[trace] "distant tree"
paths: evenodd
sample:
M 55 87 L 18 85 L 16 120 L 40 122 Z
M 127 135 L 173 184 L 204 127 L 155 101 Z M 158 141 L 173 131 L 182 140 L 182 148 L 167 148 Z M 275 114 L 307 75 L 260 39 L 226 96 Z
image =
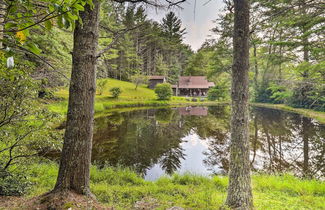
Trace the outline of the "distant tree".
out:
M 100 79 L 97 83 L 97 89 L 99 93 L 99 95 L 102 95 L 105 87 L 106 87 L 106 86 L 108 82 L 108 80 L 106 79 Z
M 228 91 L 226 86 L 220 85 L 216 85 L 216 86 L 209 89 L 208 94 L 208 100 L 214 101 L 218 99 L 223 99 L 228 95 Z
M 182 28 L 182 23 L 180 19 L 176 16 L 174 12 L 170 12 L 166 14 L 166 15 L 162 20 L 162 28 L 163 34 L 169 41 L 176 42 L 180 42 L 182 41 L 182 37 L 184 36 L 186 32 L 184 31 L 187 29 Z
M 171 98 L 172 94 L 172 89 L 170 84 L 166 83 L 160 83 L 162 84 L 157 84 L 154 90 L 157 95 L 158 99 L 161 100 L 169 100 Z
M 131 76 L 131 80 L 135 85 L 135 90 L 137 90 L 138 86 L 142 84 L 147 84 L 148 82 L 148 76 L 139 74 L 138 74 Z

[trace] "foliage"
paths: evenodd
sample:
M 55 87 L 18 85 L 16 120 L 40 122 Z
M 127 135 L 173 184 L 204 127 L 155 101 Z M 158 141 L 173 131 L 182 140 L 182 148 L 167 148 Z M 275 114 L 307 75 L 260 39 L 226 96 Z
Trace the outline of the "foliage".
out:
M 106 86 L 108 82 L 108 80 L 104 79 L 100 79 L 102 80 L 98 80 L 97 83 L 97 89 L 99 93 L 99 95 L 102 95 Z
M 139 74 L 138 74 L 131 76 L 131 80 L 135 85 L 135 90 L 137 90 L 138 86 L 142 84 L 147 84 L 148 82 L 148 78 L 149 80 L 148 76 Z
M 10 51 L 6 51 L 7 57 L 18 53 L 22 50 L 23 52 L 36 57 L 40 55 L 42 51 L 36 43 L 28 37 L 36 32 L 32 29 L 42 28 L 47 30 L 51 30 L 55 26 L 66 29 L 70 28 L 74 29 L 75 25 L 75 21 L 81 22 L 81 18 L 79 16 L 79 12 L 84 10 L 85 4 L 93 5 L 91 1 L 78 0 L 76 1 L 63 1 L 65 2 L 55 1 L 44 1 L 40 4 L 36 4 L 29 2 L 16 1 L 11 3 L 9 7 L 5 6 L 5 13 L 6 19 L 3 32 L 5 35 L 5 39 L 1 40 Z
M 25 189 L 29 186 L 28 181 L 24 177 L 26 167 L 28 162 L 35 158 L 38 153 L 45 152 L 49 149 L 58 149 L 60 146 L 59 141 L 61 133 L 55 132 L 48 133 L 51 123 L 55 118 L 52 114 L 42 107 L 37 100 L 37 93 L 38 85 L 31 79 L 27 64 L 24 66 L 17 65 L 17 68 L 7 69 L 1 62 L 0 67 L 0 85 L 1 87 L 0 102 L 0 178 L 2 186 L 0 194 L 16 195 L 23 193 Z M 25 69 L 19 68 L 24 67 Z
M 160 83 L 162 84 L 157 84 L 154 90 L 157 95 L 158 99 L 161 100 L 170 100 L 171 97 L 173 93 L 172 90 L 171 85 L 167 83 Z
M 291 106 L 319 110 L 324 110 L 325 103 L 324 96 L 324 41 L 323 43 L 324 36 L 319 33 L 323 28 L 324 22 L 323 13 L 321 9 L 321 1 L 313 1 L 313 2 L 294 0 L 285 1 L 274 1 L 270 2 L 262 0 L 258 0 L 253 3 L 251 9 L 251 23 L 250 27 L 252 31 L 250 35 L 251 44 L 250 55 L 250 90 L 253 101 L 265 103 L 284 103 Z M 193 56 L 202 57 L 195 62 L 206 65 L 204 69 L 209 69 L 208 76 L 212 78 L 215 83 L 220 77 L 219 72 L 230 72 L 232 55 L 231 51 L 233 28 L 233 3 L 227 0 L 223 12 L 217 19 L 215 28 L 213 30 L 218 36 L 217 40 L 212 39 L 203 44 L 200 50 Z M 193 68 L 195 59 L 191 57 L 188 67 L 188 74 L 197 74 L 204 73 L 202 68 Z M 210 49 L 214 49 L 214 53 L 210 53 Z M 209 71 L 215 74 L 210 75 Z M 212 60 L 216 61 L 213 65 Z
M 106 38 L 101 39 L 99 48 L 104 48 L 110 45 L 116 37 L 116 34 L 119 34 L 118 41 L 113 44 L 110 49 L 99 61 L 99 71 L 98 75 L 103 78 L 108 77 L 126 81 L 136 81 L 139 75 L 161 75 L 168 76 L 173 83 L 185 68 L 189 56 L 192 52 L 189 46 L 182 43 L 182 39 L 185 31 L 182 26 L 181 20 L 172 12 L 168 13 L 163 19 L 161 24 L 148 18 L 145 11 L 145 8 L 141 6 L 137 7 L 134 5 L 116 5 L 109 2 L 104 2 L 102 9 L 103 11 L 101 19 L 102 30 L 101 31 L 101 36 Z
M 26 194 L 31 188 L 32 184 L 28 178 L 26 173 L 26 169 L 25 167 L 22 171 L 20 167 L 19 171 L 15 171 L 14 173 L 9 173 L 5 171 L 1 171 L 0 174 L 0 196 L 20 196 Z
M 122 91 L 121 90 L 119 87 L 114 87 L 110 89 L 111 95 L 112 93 L 113 98 L 118 98 Z
M 209 89 L 208 94 L 208 100 L 214 101 L 217 100 L 222 100 L 226 98 L 228 94 L 228 90 L 227 86 L 224 85 L 226 84 L 215 84 L 217 85 Z

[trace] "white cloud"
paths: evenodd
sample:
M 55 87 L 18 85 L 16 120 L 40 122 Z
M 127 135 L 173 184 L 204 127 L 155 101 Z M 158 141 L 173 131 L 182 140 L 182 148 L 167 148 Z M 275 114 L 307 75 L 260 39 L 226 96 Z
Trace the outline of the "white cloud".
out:
M 195 10 L 194 9 L 195 0 L 189 0 L 185 2 L 187 3 L 182 4 L 183 9 L 174 10 L 175 13 L 181 18 L 183 25 L 186 29 L 187 33 L 185 36 L 184 43 L 189 44 L 193 50 L 197 50 L 201 46 L 205 40 L 211 34 L 210 30 L 216 25 L 212 22 L 218 17 L 218 14 L 223 6 L 223 2 L 220 0 L 197 0 Z M 167 11 L 158 11 L 150 10 L 148 13 L 149 18 L 153 19 L 161 23 L 161 19 L 166 15 Z M 206 4 L 204 3 L 209 2 Z

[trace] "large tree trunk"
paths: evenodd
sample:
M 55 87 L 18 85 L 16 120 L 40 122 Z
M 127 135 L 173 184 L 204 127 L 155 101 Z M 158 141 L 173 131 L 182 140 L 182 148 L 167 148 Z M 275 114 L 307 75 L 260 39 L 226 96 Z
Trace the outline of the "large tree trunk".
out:
M 249 0 L 234 0 L 235 16 L 234 22 L 233 47 L 234 55 L 232 71 L 232 108 L 231 131 L 230 162 L 229 181 L 228 194 L 226 203 L 230 208 L 239 209 L 252 209 L 253 207 L 250 171 L 249 152 L 248 117 L 248 81 L 249 59 L 249 45 L 248 41 L 249 37 Z
M 88 5 L 85 6 L 85 11 L 80 14 L 83 24 L 76 23 L 74 34 L 73 62 L 69 93 L 69 100 L 66 129 L 64 139 L 63 150 L 61 156 L 59 172 L 56 185 L 53 191 L 67 190 L 71 190 L 81 194 L 90 194 L 89 183 L 93 130 L 94 99 L 96 86 L 95 79 L 96 73 L 96 52 L 98 40 L 99 8 L 99 0 L 93 0 L 94 7 L 93 9 Z

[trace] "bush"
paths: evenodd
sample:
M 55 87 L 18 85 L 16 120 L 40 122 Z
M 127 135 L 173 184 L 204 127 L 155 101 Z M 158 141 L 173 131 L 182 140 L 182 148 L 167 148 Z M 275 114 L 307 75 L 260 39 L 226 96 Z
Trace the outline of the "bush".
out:
M 197 102 L 199 100 L 196 98 L 192 98 L 192 102 Z
M 222 86 L 216 85 L 215 87 L 211 88 L 210 89 L 208 92 L 208 100 L 213 101 L 217 100 L 218 99 L 222 99 L 226 98 L 227 93 L 228 93 L 226 88 Z
M 24 174 L 26 173 L 21 172 L 9 173 L 5 171 L 1 171 L 3 172 L 0 172 L 0 196 L 20 196 L 27 192 L 30 188 L 32 184 Z
M 170 84 L 166 83 L 161 83 L 163 84 L 157 84 L 155 88 L 155 92 L 157 95 L 159 100 L 170 100 L 170 99 L 172 95 L 172 89 Z
M 114 87 L 110 89 L 110 91 L 112 95 L 114 98 L 118 98 L 119 96 L 122 92 L 120 88 L 118 87 Z

